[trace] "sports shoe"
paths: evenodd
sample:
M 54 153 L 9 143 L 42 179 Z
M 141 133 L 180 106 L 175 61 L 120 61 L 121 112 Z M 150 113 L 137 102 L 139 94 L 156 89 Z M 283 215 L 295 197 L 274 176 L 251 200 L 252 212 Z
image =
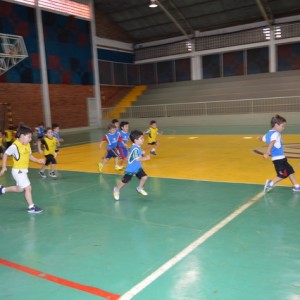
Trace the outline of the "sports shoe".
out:
M 103 164 L 101 163 L 98 164 L 99 172 L 102 172 L 103 168 Z
M 144 196 L 147 196 L 149 194 L 142 188 L 136 188 L 136 191 Z
M 267 180 L 264 187 L 264 192 L 266 193 L 270 191 L 272 191 L 270 190 L 274 187 L 272 186 L 271 185 L 272 180 Z
M 30 213 L 37 214 L 42 212 L 43 210 L 40 208 L 36 206 L 34 206 L 32 207 L 27 209 L 27 212 Z
M 1 195 L 5 194 L 3 192 L 3 188 L 4 188 L 1 184 L 0 186 L 0 195 Z
M 155 155 L 156 155 L 156 152 L 154 151 L 150 151 L 150 154 Z
M 116 165 L 115 168 L 115 170 L 122 170 L 123 168 L 123 166 Z
M 291 189 L 295 192 L 300 192 L 300 187 L 295 187 L 295 186 Z
M 113 189 L 113 193 L 114 199 L 118 201 L 119 199 L 120 194 L 116 187 Z
M 51 172 L 50 171 L 49 176 L 53 178 L 57 178 L 57 174 L 56 176 L 55 172 Z
M 39 171 L 39 175 L 43 178 L 46 178 L 47 177 L 45 173 L 41 171 Z

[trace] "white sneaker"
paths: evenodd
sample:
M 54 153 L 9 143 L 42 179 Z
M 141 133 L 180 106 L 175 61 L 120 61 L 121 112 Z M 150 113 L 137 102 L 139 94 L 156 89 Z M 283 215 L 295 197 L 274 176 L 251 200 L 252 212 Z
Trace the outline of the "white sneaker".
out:
M 57 174 L 56 176 L 55 172 L 51 172 L 50 171 L 49 176 L 53 178 L 57 178 Z
M 119 199 L 120 194 L 116 187 L 113 189 L 113 193 L 114 199 L 118 201 Z
M 271 186 L 272 180 L 267 180 L 264 187 L 264 192 L 267 193 L 272 190 L 273 186 Z
M 136 188 L 136 191 L 144 196 L 147 196 L 149 194 L 142 188 Z

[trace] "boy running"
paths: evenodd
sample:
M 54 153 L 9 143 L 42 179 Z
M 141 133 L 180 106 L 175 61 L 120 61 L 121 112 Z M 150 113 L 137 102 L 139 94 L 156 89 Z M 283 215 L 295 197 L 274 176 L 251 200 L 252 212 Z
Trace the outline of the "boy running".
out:
M 131 180 L 134 175 L 140 180 L 137 189 L 136 187 L 137 192 L 147 197 L 148 193 L 143 189 L 147 179 L 147 175 L 144 171 L 142 167 L 142 162 L 150 159 L 150 155 L 144 156 L 141 147 L 144 141 L 143 133 L 137 130 L 133 130 L 130 135 L 130 139 L 133 143 L 133 144 L 129 151 L 128 161 L 124 176 L 123 176 L 122 180 L 113 190 L 113 195 L 115 200 L 119 200 L 120 193 L 120 189 L 127 183 Z

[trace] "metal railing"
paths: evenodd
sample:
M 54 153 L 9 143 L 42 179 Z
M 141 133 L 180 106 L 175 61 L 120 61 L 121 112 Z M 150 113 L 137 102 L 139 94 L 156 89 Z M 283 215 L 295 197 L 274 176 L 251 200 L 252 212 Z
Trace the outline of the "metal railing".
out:
M 290 96 L 286 97 L 280 97 L 264 98 L 248 99 L 232 100 L 218 101 L 196 102 L 171 104 L 149 105 L 125 107 L 120 107 L 102 108 L 102 114 L 104 119 L 109 119 L 113 116 L 117 118 L 127 119 L 144 118 L 169 117 L 182 117 L 195 116 L 218 115 L 241 114 L 269 113 L 280 112 L 300 112 L 300 96 Z

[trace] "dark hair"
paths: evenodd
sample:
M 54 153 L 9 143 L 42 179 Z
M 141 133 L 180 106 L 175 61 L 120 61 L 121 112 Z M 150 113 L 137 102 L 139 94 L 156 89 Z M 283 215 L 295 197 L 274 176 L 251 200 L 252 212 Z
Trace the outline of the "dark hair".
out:
M 286 119 L 283 117 L 277 114 L 274 116 L 273 116 L 270 123 L 271 123 L 271 128 L 273 128 L 276 124 L 281 125 L 282 123 L 286 123 Z
M 143 134 L 144 133 L 138 130 L 133 130 L 132 132 L 131 130 L 130 136 L 130 140 L 134 143 L 135 140 L 140 138 Z
M 151 120 L 150 123 L 150 125 L 157 123 L 155 120 Z
M 118 119 L 112 119 L 111 123 L 114 124 L 119 122 Z
M 126 121 L 122 121 L 120 124 L 120 126 L 121 130 L 124 126 L 129 124 L 130 123 Z
M 16 137 L 19 138 L 20 138 L 21 135 L 25 135 L 32 134 L 33 132 L 31 128 L 25 125 L 21 125 L 17 128 Z
M 59 124 L 54 123 L 53 125 L 52 123 L 52 130 L 59 127 Z
M 47 127 L 44 132 L 45 136 L 50 129 L 52 132 L 52 128 L 51 127 Z

